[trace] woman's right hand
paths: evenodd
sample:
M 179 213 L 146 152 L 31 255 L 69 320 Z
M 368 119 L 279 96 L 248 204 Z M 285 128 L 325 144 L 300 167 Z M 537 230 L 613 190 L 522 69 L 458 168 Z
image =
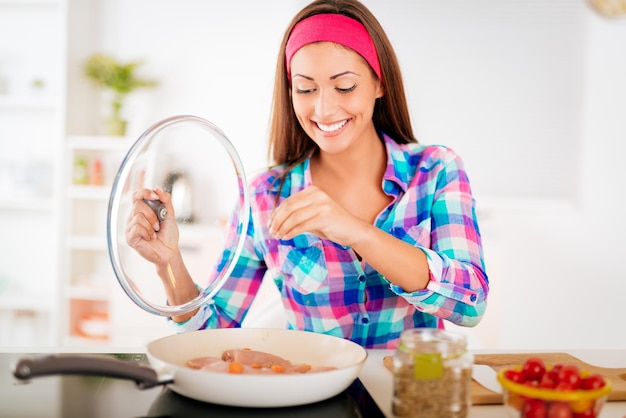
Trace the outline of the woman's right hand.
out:
M 133 204 L 127 222 L 125 234 L 127 244 L 138 252 L 142 257 L 158 266 L 156 267 L 167 265 L 172 257 L 178 250 L 179 231 L 176 222 L 170 194 L 157 187 L 155 190 L 145 189 L 136 191 L 133 195 Z M 167 212 L 166 218 L 160 222 L 155 212 L 143 200 L 158 200 L 165 205 Z

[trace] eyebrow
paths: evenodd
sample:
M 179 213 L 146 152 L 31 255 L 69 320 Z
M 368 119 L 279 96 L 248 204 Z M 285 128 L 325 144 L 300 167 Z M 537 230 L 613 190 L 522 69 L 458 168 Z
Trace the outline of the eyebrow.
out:
M 329 77 L 329 80 L 334 80 L 342 76 L 350 74 L 358 76 L 360 76 L 360 75 L 354 72 L 350 71 L 346 71 Z M 301 77 L 314 82 L 314 78 L 301 74 L 297 73 L 292 75 L 292 78 L 299 77 Z

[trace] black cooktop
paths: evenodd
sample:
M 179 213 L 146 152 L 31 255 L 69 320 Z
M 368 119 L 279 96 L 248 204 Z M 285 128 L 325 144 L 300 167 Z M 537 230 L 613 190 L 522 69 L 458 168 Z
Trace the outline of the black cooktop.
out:
M 138 389 L 132 381 L 96 376 L 53 376 L 37 378 L 29 382 L 23 382 L 14 378 L 12 372 L 15 364 L 20 358 L 36 356 L 38 354 L 24 354 L 0 353 L 0 418 L 104 418 L 179 417 L 189 418 L 200 417 L 226 417 L 233 418 L 254 417 L 281 418 L 294 417 L 302 418 L 315 417 L 335 418 L 349 417 L 376 418 L 385 417 L 358 378 L 346 391 L 330 399 L 308 405 L 280 408 L 241 408 L 211 404 L 190 399 L 179 395 L 166 387 L 160 387 L 144 390 Z M 126 361 L 148 363 L 145 354 L 124 354 L 110 354 Z

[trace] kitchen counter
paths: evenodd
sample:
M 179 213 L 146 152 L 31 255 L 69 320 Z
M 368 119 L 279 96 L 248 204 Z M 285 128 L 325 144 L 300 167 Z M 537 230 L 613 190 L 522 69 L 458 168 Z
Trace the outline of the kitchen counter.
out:
M 388 417 L 392 417 L 391 408 L 393 384 L 391 372 L 384 367 L 383 362 L 383 356 L 394 354 L 392 350 L 369 350 L 367 362 L 359 377 L 383 412 Z M 626 367 L 626 349 L 621 350 L 560 350 L 566 352 L 590 364 L 603 367 Z M 469 418 L 506 418 L 504 405 L 473 405 L 470 410 Z M 599 418 L 626 418 L 626 401 L 614 401 L 606 403 Z M 475 354 L 487 354 L 494 353 L 494 351 L 474 351 Z M 498 351 L 498 353 L 512 353 L 516 351 Z
M 392 373 L 383 365 L 383 357 L 394 354 L 392 350 L 369 350 L 366 363 L 359 377 L 378 406 L 387 417 L 393 417 L 391 410 L 392 388 Z M 65 416 L 67 405 L 62 405 L 71 391 L 66 386 L 68 381 L 66 376 L 64 383 L 54 385 L 55 378 L 40 378 L 35 382 L 39 385 L 38 400 L 33 405 L 23 408 L 24 414 L 7 414 L 5 399 L 0 402 L 0 417 L 17 416 L 27 417 L 34 416 L 42 417 Z M 163 397 L 163 391 L 159 388 L 144 390 L 137 389 L 131 381 L 120 381 L 105 394 L 110 399 L 126 400 L 131 399 L 134 409 L 130 416 L 146 416 L 146 411 Z M 621 350 L 566 350 L 566 352 L 590 364 L 605 367 L 626 367 L 626 349 Z M 20 357 L 20 352 L 24 354 L 40 354 L 66 352 L 76 353 L 81 352 L 87 353 L 102 352 L 93 347 L 80 349 L 72 348 L 71 351 L 47 348 L 29 348 L 21 350 L 8 350 L 0 348 L 0 353 L 10 354 L 15 358 Z M 469 418 L 502 418 L 506 416 L 503 405 L 477 405 L 471 407 Z M 606 404 L 599 418 L 626 418 L 626 401 L 613 401 Z M 132 348 L 120 348 L 112 349 L 107 346 L 107 352 L 124 353 L 141 353 L 144 349 Z M 30 414 L 38 404 L 47 410 L 46 415 Z M 181 402 L 172 392 L 167 400 Z M 62 411 L 57 415 L 50 413 L 49 409 L 56 408 Z M 489 354 L 495 351 L 474 351 L 475 354 Z M 0 380 L 4 384 L 11 379 L 2 376 Z M 497 353 L 512 353 L 516 351 L 500 351 Z M 15 403 L 28 400 L 15 399 Z M 70 397 L 75 398 L 75 392 Z M 83 401 L 89 403 L 89 399 Z

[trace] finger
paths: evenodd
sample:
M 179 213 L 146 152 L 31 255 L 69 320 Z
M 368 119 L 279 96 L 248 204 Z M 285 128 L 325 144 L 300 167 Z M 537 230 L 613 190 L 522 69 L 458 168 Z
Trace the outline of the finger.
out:
M 158 200 L 159 198 L 157 194 L 153 191 L 149 189 L 141 189 L 134 192 L 132 196 L 132 208 L 127 219 L 127 223 L 131 222 L 132 217 L 134 217 L 136 213 L 142 212 L 147 214 L 144 207 L 145 205 L 144 201 L 149 200 Z
M 126 231 L 126 236 L 125 236 L 127 244 L 132 248 L 138 248 L 142 243 L 150 241 L 154 238 L 155 233 L 151 236 L 149 236 L 146 229 L 135 226 Z
M 166 219 L 175 219 L 175 215 L 173 206 L 171 200 L 171 194 L 163 190 L 161 187 L 157 186 L 153 191 L 156 196 L 161 203 L 165 206 L 167 212 Z
M 282 222 L 279 228 L 277 228 L 275 236 L 280 239 L 290 239 L 299 234 L 306 232 L 315 233 L 319 231 L 320 227 L 320 207 L 315 205 L 308 205 L 290 213 Z
M 154 227 L 154 221 L 149 219 L 142 213 L 136 213 L 129 221 L 127 225 L 126 231 L 127 241 L 136 242 L 137 237 L 138 238 L 146 240 L 150 240 L 154 237 L 156 230 Z M 154 216 L 154 213 L 151 214 Z M 146 205 L 142 203 L 142 205 Z
M 146 200 L 158 200 L 161 198 L 160 197 L 155 190 L 147 189 L 139 189 L 133 193 L 132 199 L 133 203 L 141 201 L 145 199 Z
M 171 204 L 171 194 L 165 191 L 159 186 L 157 186 L 152 192 L 156 195 L 159 200 L 165 204 Z
M 133 194 L 133 209 L 129 215 L 128 223 L 136 213 L 143 213 L 146 218 L 148 218 L 153 225 L 156 231 L 160 230 L 159 220 L 165 220 L 160 217 L 167 217 L 168 210 L 162 211 L 160 207 L 164 199 L 168 204 L 170 200 L 169 194 L 165 192 L 162 189 L 158 188 L 154 190 L 146 189 L 137 190 Z M 153 216 L 150 212 L 151 212 L 155 215 Z
M 281 229 L 283 223 L 292 213 L 312 205 L 312 200 L 309 195 L 311 194 L 308 188 L 290 197 L 283 201 L 273 212 L 268 223 L 268 227 L 271 233 L 274 235 L 272 231 L 277 231 Z
M 158 232 L 161 228 L 158 216 L 154 209 L 144 200 L 142 200 L 134 203 L 132 211 L 129 215 L 128 224 L 136 223 L 138 222 L 145 221 L 153 230 Z

